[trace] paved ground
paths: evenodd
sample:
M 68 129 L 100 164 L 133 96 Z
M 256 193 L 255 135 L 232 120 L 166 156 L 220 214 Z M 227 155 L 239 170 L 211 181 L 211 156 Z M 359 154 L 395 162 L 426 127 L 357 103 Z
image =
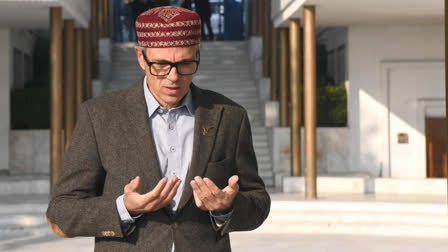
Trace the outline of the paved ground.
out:
M 400 237 L 361 235 L 352 234 L 344 235 L 289 233 L 261 228 L 251 232 L 237 232 L 231 234 L 232 248 L 235 252 L 256 251 L 290 251 L 323 252 L 339 251 L 388 252 L 400 251 L 413 252 L 429 251 L 434 252 L 445 252 L 448 247 L 448 239 L 440 238 Z M 85 238 L 62 239 L 53 234 L 44 221 L 44 213 L 49 196 L 6 196 L 0 197 L 0 251 L 41 252 L 51 252 L 55 251 L 74 252 L 93 251 L 93 238 Z M 344 200 L 363 201 L 379 201 L 428 202 L 442 204 L 446 201 L 444 197 L 419 197 L 411 196 L 407 197 L 387 196 L 346 196 L 322 196 L 321 199 L 340 201 Z M 272 195 L 273 201 L 296 201 L 302 197 L 290 194 L 280 194 L 276 193 Z M 17 218 L 19 223 L 24 223 L 33 227 L 29 229 L 22 228 L 18 225 L 11 225 L 15 222 L 10 218 Z M 31 216 L 28 220 L 25 216 Z M 273 221 L 268 218 L 267 222 Z
M 348 252 L 352 251 L 375 252 L 400 252 L 404 251 L 409 252 L 420 252 L 424 251 L 439 252 L 445 252 L 448 246 L 448 241 L 445 239 L 414 239 L 362 236 L 297 235 L 260 234 L 250 233 L 233 233 L 231 236 L 233 251 L 238 252 L 254 251 L 265 252 L 271 251 L 330 252 L 335 251 Z M 62 239 L 58 238 L 53 235 L 48 235 L 37 239 L 28 239 L 24 241 L 19 240 L 0 243 L 0 251 L 33 252 L 54 252 L 59 251 L 63 248 L 65 252 L 74 252 L 93 251 L 93 242 L 92 238 L 84 238 Z

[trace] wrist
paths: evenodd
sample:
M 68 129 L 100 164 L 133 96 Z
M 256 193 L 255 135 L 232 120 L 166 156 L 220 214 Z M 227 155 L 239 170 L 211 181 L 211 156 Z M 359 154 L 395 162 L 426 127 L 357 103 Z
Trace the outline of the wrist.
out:
M 230 208 L 228 208 L 220 210 L 211 211 L 211 213 L 215 216 L 220 216 L 225 215 L 231 212 L 233 210 L 230 206 Z

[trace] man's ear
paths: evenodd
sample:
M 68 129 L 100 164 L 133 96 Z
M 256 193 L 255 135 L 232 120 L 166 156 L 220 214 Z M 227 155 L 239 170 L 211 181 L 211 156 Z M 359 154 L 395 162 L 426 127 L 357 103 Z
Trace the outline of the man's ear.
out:
M 141 69 L 145 71 L 146 69 L 146 63 L 143 58 L 142 52 L 138 46 L 134 46 L 134 48 L 137 58 L 139 66 L 140 64 Z

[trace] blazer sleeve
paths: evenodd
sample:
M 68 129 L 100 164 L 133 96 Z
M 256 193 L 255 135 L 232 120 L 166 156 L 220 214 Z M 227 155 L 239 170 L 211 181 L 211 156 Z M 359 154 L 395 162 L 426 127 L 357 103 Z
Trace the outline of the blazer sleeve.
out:
M 124 237 L 126 234 L 122 232 L 119 215 L 117 210 L 115 197 L 102 196 L 102 192 L 105 176 L 105 172 L 101 163 L 94 130 L 88 109 L 88 103 L 83 103 L 80 107 L 78 118 L 71 140 L 70 146 L 63 159 L 61 173 L 53 190 L 51 198 L 46 214 L 49 225 L 58 235 L 65 237 L 84 236 L 107 237 Z M 127 232 L 132 232 L 132 228 Z
M 240 189 L 235 198 L 233 204 L 233 211 L 232 216 L 229 221 L 224 224 L 219 230 L 222 235 L 232 231 L 247 231 L 255 229 L 261 225 L 268 216 L 270 209 L 270 198 L 265 188 L 264 183 L 258 174 L 258 169 L 257 162 L 253 145 L 250 123 L 246 112 L 244 112 L 239 131 L 239 135 L 237 145 L 235 156 L 235 162 L 237 173 L 239 176 L 239 182 L 238 182 Z

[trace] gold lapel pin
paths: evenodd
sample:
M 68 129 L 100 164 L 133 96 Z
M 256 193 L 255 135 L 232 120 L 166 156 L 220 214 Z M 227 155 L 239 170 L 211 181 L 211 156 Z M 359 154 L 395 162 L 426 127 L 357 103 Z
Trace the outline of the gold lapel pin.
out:
M 210 128 L 203 127 L 202 130 L 202 135 L 205 136 L 212 136 L 212 133 L 210 131 L 215 128 L 213 127 L 208 127 Z

